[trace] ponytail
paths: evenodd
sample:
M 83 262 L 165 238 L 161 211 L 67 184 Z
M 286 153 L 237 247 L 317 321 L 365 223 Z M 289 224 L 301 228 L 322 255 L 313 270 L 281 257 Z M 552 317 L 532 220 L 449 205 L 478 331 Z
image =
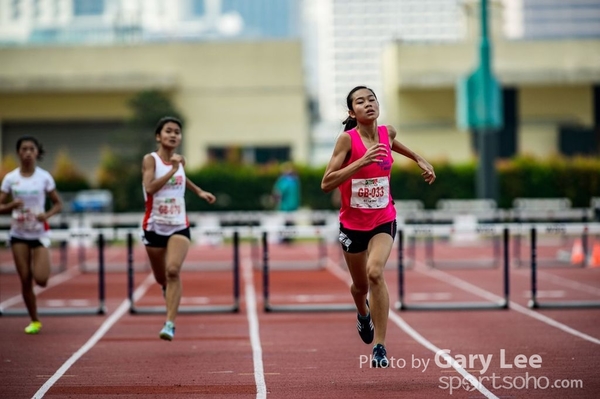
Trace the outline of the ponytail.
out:
M 353 129 L 357 126 L 357 122 L 356 119 L 349 116 L 341 123 L 344 125 L 344 131 L 348 131 Z

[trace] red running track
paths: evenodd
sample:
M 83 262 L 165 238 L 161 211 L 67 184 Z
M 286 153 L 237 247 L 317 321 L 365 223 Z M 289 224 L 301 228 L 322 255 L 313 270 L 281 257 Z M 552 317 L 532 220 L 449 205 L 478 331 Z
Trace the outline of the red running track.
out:
M 22 330 L 28 320 L 21 317 L 0 317 L 0 397 L 13 399 L 37 397 L 58 398 L 287 398 L 480 398 L 599 398 L 600 380 L 597 376 L 600 365 L 600 311 L 596 309 L 530 311 L 526 306 L 530 278 L 526 269 L 511 269 L 511 310 L 391 312 L 386 343 L 393 366 L 385 370 L 368 368 L 369 345 L 364 345 L 355 331 L 355 313 L 263 313 L 261 273 L 250 266 L 250 248 L 242 247 L 244 277 L 242 281 L 242 310 L 236 314 L 179 315 L 175 341 L 167 342 L 157 339 L 164 316 L 127 314 L 125 274 L 118 264 L 107 276 L 107 316 L 45 317 L 42 334 L 27 337 Z M 433 298 L 451 301 L 490 300 L 501 293 L 500 270 L 434 270 L 425 267 L 417 260 L 415 268 L 406 274 L 407 299 L 416 302 Z M 349 302 L 346 271 L 331 264 L 327 270 L 275 270 L 272 274 L 272 302 L 284 303 L 295 300 Z M 600 299 L 600 269 L 553 269 L 540 270 L 540 290 L 551 299 Z M 191 267 L 183 272 L 185 300 L 189 303 L 223 303 L 230 300 L 231 277 L 220 268 L 203 272 Z M 95 274 L 78 274 L 38 294 L 40 303 L 58 299 L 83 298 L 95 301 Z M 161 294 L 140 261 L 136 280 L 140 304 L 160 304 Z M 1 303 L 19 294 L 19 286 L 15 274 L 0 275 Z M 438 349 L 446 349 L 456 360 L 473 358 L 455 369 L 435 356 Z M 396 273 L 392 261 L 386 273 L 392 305 L 397 298 Z M 484 386 L 475 388 L 464 377 L 482 381 Z M 520 369 L 514 363 L 515 357 L 528 359 Z M 289 249 L 271 248 L 275 258 Z M 202 259 L 202 252 L 194 249 L 191 260 Z M 121 259 L 117 248 L 106 259 Z M 299 257 L 303 250 L 299 243 L 294 255 Z

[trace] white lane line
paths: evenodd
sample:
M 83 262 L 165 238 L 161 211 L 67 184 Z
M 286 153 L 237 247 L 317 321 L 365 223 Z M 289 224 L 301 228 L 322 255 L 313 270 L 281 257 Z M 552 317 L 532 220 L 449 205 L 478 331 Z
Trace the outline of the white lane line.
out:
M 109 330 L 120 318 L 128 312 L 130 304 L 128 299 L 123 301 L 119 307 L 109 316 L 91 338 L 60 367 L 43 385 L 34 395 L 31 399 L 41 399 L 48 391 L 65 373 L 73 364 L 95 346 L 95 345 Z M 138 288 L 134 291 L 134 300 L 140 299 L 154 282 L 154 278 L 151 272 Z
M 389 312 L 389 318 L 400 328 L 420 344 L 433 352 L 442 356 L 447 363 L 452 365 L 455 370 L 476 389 L 487 398 L 492 399 L 500 399 L 491 392 L 480 382 L 478 378 L 474 376 L 467 371 L 451 356 L 445 352 L 441 352 L 441 349 L 436 346 L 421 335 L 407 323 L 396 313 L 391 310 Z
M 421 270 L 414 270 L 417 272 L 429 276 L 438 280 L 452 285 L 465 291 L 494 302 L 498 302 L 503 300 L 503 298 L 461 279 L 440 270 L 425 271 Z M 565 332 L 583 339 L 595 344 L 600 344 L 600 340 L 550 318 L 520 305 L 510 300 L 509 305 L 511 309 L 549 325 L 557 328 Z
M 243 259 L 242 264 L 246 305 L 246 310 L 249 327 L 250 338 L 253 355 L 254 374 L 257 391 L 256 399 L 264 399 L 267 395 L 266 383 L 265 383 L 261 344 L 259 330 L 259 325 L 257 309 L 257 299 L 254 284 L 252 263 L 251 259 Z
M 500 399 L 491 392 L 474 376 L 468 372 L 451 356 L 445 352 L 441 352 L 441 349 L 436 346 L 421 335 L 407 323 L 397 314 L 390 309 L 389 314 L 389 319 L 393 321 L 397 326 L 419 343 L 426 348 L 437 354 L 443 354 L 442 356 L 447 363 L 452 365 L 452 367 L 466 379 L 470 384 L 487 398 L 490 399 Z M 348 273 L 343 271 L 330 259 L 326 264 L 326 269 L 350 286 L 351 283 L 351 279 Z
M 538 279 L 548 281 L 555 284 L 593 295 L 600 296 L 600 288 L 562 277 L 557 276 L 552 274 L 538 269 Z M 519 271 L 519 274 L 529 275 L 529 272 L 523 271 Z

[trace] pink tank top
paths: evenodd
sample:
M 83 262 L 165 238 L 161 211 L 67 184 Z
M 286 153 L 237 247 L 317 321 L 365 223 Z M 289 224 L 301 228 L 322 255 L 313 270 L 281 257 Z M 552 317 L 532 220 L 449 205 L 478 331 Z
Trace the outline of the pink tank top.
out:
M 387 149 L 387 155 L 381 163 L 373 163 L 360 169 L 348 179 L 339 186 L 341 197 L 340 222 L 346 228 L 351 230 L 368 231 L 380 225 L 395 220 L 396 214 L 390 190 L 390 177 L 393 160 L 387 126 L 378 126 L 379 142 L 385 144 Z M 349 158 L 342 166 L 342 168 L 361 158 L 367 150 L 357 130 L 353 129 L 344 133 L 351 135 L 351 150 Z

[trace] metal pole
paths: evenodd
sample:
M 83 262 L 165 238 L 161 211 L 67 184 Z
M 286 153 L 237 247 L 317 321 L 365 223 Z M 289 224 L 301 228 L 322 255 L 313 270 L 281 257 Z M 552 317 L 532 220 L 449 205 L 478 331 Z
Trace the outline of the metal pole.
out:
M 401 228 L 398 232 L 398 291 L 399 299 L 398 301 L 399 307 L 402 307 L 404 302 L 404 265 L 403 246 L 404 236 L 403 231 Z
M 99 254 L 98 263 L 98 279 L 99 305 L 98 314 L 102 315 L 106 313 L 105 304 L 105 256 L 104 258 L 105 243 L 104 236 L 101 232 L 98 237 L 98 250 Z
M 268 252 L 268 243 L 267 232 L 265 231 L 262 235 L 263 259 L 263 289 L 264 309 L 266 312 L 270 311 L 269 296 L 269 268 L 268 261 L 269 257 Z
M 128 296 L 130 304 L 130 313 L 134 313 L 134 278 L 133 252 L 133 240 L 132 233 L 128 231 L 127 238 L 127 267 L 128 283 L 127 288 L 128 292 Z
M 483 87 L 482 106 L 484 113 L 484 127 L 479 128 L 476 132 L 478 147 L 479 162 L 476 181 L 477 191 L 478 198 L 487 198 L 497 200 L 498 196 L 498 183 L 497 174 L 495 168 L 495 160 L 497 156 L 498 140 L 498 133 L 495 129 L 489 128 L 492 124 L 492 88 L 491 84 L 492 78 L 491 69 L 490 42 L 488 36 L 488 0 L 481 0 L 480 7 L 481 37 L 479 52 L 480 71 L 483 76 L 481 83 Z
M 504 296 L 506 308 L 510 307 L 509 306 L 509 289 L 510 285 L 509 280 L 510 256 L 510 250 L 509 252 L 510 243 L 509 230 L 506 226 L 503 231 L 504 259 L 504 271 L 503 269 L 504 277 Z
M 239 312 L 239 307 L 240 288 L 239 269 L 240 271 L 239 262 L 240 264 L 239 257 L 239 232 L 235 231 L 233 235 L 233 263 L 234 261 L 233 268 L 234 275 L 233 278 L 234 302 L 234 312 Z
M 532 227 L 530 232 L 531 236 L 531 299 L 529 305 L 532 308 L 537 308 L 537 262 L 537 255 L 536 253 L 537 249 L 536 230 L 536 226 Z

